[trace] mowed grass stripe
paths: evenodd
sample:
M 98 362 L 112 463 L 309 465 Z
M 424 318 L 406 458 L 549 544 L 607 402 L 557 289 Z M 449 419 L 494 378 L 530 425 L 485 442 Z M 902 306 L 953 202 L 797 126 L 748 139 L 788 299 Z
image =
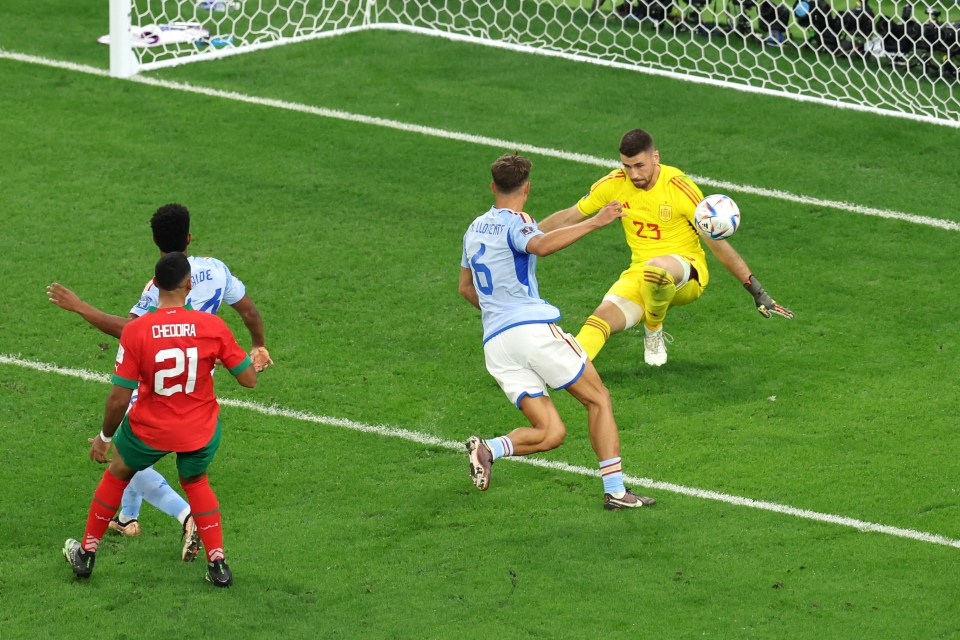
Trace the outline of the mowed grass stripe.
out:
M 276 99 L 259 97 L 235 92 L 142 76 L 133 76 L 130 81 L 151 86 L 329 118 L 491 147 L 502 150 L 507 149 L 610 169 L 618 166 L 612 160 L 591 155 L 548 148 L 528 144 L 447 130 Z M 832 200 L 772 189 L 717 180 L 704 176 L 690 174 L 691 178 L 702 186 L 730 192 L 736 192 L 811 206 L 839 210 L 851 213 L 896 220 L 960 232 L 960 222 Z M 57 68 L 109 78 L 108 71 L 95 67 L 4 50 L 0 49 L 0 58 Z
M 873 532 L 938 545 L 960 548 L 960 541 L 936 534 L 886 525 L 764 501 L 639 477 L 624 475 L 627 483 L 635 486 L 772 512 L 804 519 L 853 528 L 863 532 Z M 372 425 L 341 418 L 325 416 L 247 401 L 219 398 L 221 405 L 243 409 L 270 416 L 283 417 L 310 423 L 341 428 L 388 437 L 396 438 L 462 453 L 465 449 L 462 442 L 447 440 L 423 433 L 386 425 Z M 0 354 L 0 363 L 34 370 L 103 383 L 109 383 L 108 375 L 86 370 L 62 367 L 54 364 L 26 360 L 16 356 Z M 506 460 L 584 476 L 599 477 L 599 470 L 533 457 L 506 458 Z

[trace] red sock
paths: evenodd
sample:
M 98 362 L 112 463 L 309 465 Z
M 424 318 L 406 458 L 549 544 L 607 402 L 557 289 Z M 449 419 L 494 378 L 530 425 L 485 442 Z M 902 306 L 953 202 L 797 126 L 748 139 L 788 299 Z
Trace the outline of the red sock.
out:
M 192 511 L 192 515 L 197 525 L 200 537 L 206 551 L 208 562 L 224 559 L 223 544 L 223 535 L 218 501 L 216 496 L 209 485 L 207 475 L 200 480 L 190 484 L 182 484 Z
M 99 544 L 112 518 L 120 507 L 123 493 L 129 482 L 117 478 L 106 469 L 96 489 L 89 509 L 87 522 L 81 546 L 85 551 L 96 552 Z

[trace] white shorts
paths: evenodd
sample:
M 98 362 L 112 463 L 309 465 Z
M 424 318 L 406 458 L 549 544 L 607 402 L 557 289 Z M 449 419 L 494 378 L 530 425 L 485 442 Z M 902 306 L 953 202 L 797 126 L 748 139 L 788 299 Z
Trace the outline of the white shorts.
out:
M 575 338 L 552 323 L 532 323 L 517 326 L 504 331 L 487 341 L 484 346 L 486 368 L 513 404 L 519 408 L 521 400 L 526 396 L 535 397 L 548 394 L 547 385 L 555 389 L 562 389 L 576 382 L 584 372 L 587 356 Z

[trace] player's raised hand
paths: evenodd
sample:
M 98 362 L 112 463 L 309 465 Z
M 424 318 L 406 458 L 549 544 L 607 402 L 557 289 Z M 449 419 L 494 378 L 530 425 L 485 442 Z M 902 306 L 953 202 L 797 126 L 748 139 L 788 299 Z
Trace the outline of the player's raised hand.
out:
M 615 200 L 607 204 L 598 212 L 594 218 L 600 226 L 604 226 L 619 218 L 621 218 L 625 215 L 622 209 L 622 205 L 619 201 Z
M 53 282 L 45 288 L 49 300 L 60 307 L 68 311 L 78 312 L 82 301 L 74 292 L 57 282 Z
M 256 372 L 261 372 L 269 366 L 274 364 L 267 349 L 264 347 L 256 347 L 251 350 L 250 355 L 251 361 Z
M 767 318 L 777 315 L 789 319 L 795 318 L 795 314 L 787 308 L 776 302 L 764 289 L 758 280 L 751 274 L 748 280 L 744 285 L 748 292 L 754 297 L 755 303 L 760 314 Z

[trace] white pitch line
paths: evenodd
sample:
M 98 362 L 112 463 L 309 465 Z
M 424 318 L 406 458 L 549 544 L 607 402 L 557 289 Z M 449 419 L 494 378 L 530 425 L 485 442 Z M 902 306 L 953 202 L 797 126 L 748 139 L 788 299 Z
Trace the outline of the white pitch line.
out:
M 611 159 L 543 147 L 502 139 L 480 136 L 382 118 L 364 115 L 276 99 L 259 97 L 235 92 L 148 77 L 140 75 L 126 80 L 151 86 L 312 115 L 327 118 L 380 127 L 445 139 L 492 147 L 502 150 L 507 149 L 610 169 L 619 165 Z M 851 203 L 795 194 L 789 192 L 735 183 L 689 174 L 692 179 L 699 184 L 717 189 L 743 193 L 818 207 L 930 226 L 951 231 L 960 231 L 960 222 L 897 211 L 868 207 Z M 108 71 L 95 67 L 8 51 L 0 49 L 0 58 L 57 68 L 109 78 Z
M 758 500 L 639 477 L 625 475 L 625 482 L 635 486 L 767 511 L 809 520 L 853 528 L 863 532 L 872 532 L 939 545 L 960 548 L 960 541 L 936 534 L 864 521 L 852 518 L 801 509 L 782 504 Z M 243 409 L 270 416 L 282 417 L 320 425 L 342 428 L 434 446 L 462 453 L 465 449 L 462 442 L 447 440 L 423 433 L 386 425 L 372 425 L 341 418 L 324 416 L 247 401 L 220 398 L 221 405 Z M 52 364 L 28 360 L 15 356 L 0 354 L 0 363 L 38 371 L 104 383 L 110 382 L 108 375 L 85 370 L 62 367 Z M 527 457 L 505 458 L 505 460 L 584 476 L 599 477 L 599 470 L 556 461 Z

